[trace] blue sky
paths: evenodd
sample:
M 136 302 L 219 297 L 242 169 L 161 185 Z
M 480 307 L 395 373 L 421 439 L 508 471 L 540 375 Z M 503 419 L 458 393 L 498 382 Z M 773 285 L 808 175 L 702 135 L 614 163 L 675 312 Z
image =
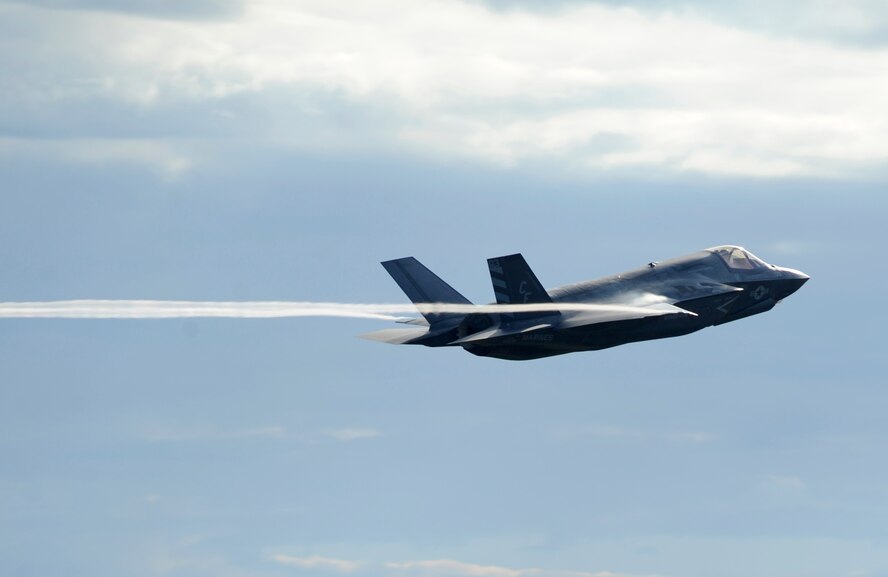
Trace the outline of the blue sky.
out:
M 750 3 L 745 9 L 701 3 L 471 2 L 120 2 L 0 2 L 0 301 L 69 299 L 292 300 L 386 303 L 406 300 L 378 262 L 413 254 L 476 303 L 492 300 L 485 258 L 521 251 L 546 287 L 602 276 L 721 243 L 741 244 L 769 262 L 804 270 L 813 280 L 770 313 L 684 337 L 523 363 L 477 358 L 459 350 L 388 346 L 353 338 L 387 323 L 354 319 L 1 320 L 0 325 L 0 574 L 17 576 L 620 577 L 888 576 L 885 355 L 880 290 L 888 279 L 879 257 L 886 242 L 887 11 L 877 2 Z

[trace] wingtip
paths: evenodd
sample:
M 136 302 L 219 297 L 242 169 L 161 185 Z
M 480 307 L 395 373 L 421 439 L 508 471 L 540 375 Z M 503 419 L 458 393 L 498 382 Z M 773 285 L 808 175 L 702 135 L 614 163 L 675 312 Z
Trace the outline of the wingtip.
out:
M 363 334 L 355 335 L 359 338 L 366 340 L 391 344 L 405 344 L 428 333 L 427 328 L 390 328 Z

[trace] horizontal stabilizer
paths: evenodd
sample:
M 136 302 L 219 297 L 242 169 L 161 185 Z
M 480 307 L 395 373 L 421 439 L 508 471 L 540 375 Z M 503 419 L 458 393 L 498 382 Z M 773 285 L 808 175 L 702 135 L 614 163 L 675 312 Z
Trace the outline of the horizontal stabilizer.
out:
M 364 339 L 392 344 L 406 344 L 415 339 L 425 336 L 428 332 L 428 328 L 390 328 L 359 335 L 359 337 Z

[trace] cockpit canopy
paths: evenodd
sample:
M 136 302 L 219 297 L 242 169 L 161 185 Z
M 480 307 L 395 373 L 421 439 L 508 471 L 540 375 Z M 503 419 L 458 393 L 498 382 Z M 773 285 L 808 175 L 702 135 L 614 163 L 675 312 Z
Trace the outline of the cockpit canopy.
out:
M 725 263 L 730 268 L 734 270 L 754 270 L 768 268 L 769 265 L 741 247 L 733 246 L 721 246 L 708 249 L 718 255 Z

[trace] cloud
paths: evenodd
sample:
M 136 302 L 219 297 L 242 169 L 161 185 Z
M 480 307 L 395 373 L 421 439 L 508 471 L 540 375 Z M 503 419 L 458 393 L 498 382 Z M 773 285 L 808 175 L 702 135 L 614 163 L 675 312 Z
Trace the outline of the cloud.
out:
M 515 569 L 501 566 L 473 564 L 451 559 L 436 559 L 434 560 L 413 560 L 397 562 L 390 562 L 371 568 L 373 574 L 390 574 L 398 576 L 506 577 L 630 577 L 626 575 L 606 571 L 596 572 L 548 570 L 535 568 Z M 351 573 L 361 569 L 367 570 L 369 563 L 318 556 L 300 557 L 281 554 L 275 554 L 270 558 L 278 563 L 302 569 L 316 569 L 347 573 Z
M 580 4 L 598 4 L 616 7 L 629 7 L 652 14 L 696 15 L 731 27 L 752 30 L 772 35 L 793 36 L 831 42 L 867 45 L 888 43 L 888 6 L 880 0 L 749 0 L 743 2 L 714 2 L 708 0 L 476 0 L 481 4 L 504 10 L 522 9 L 545 12 L 559 11 Z
M 216 577 L 260 577 L 263 573 L 258 573 L 254 570 L 248 569 L 236 563 L 224 555 L 185 553 L 178 551 L 161 551 L 153 554 L 148 564 L 148 573 L 156 575 L 180 575 Z
M 255 140 L 300 147 L 386 147 L 395 151 L 505 166 L 540 164 L 585 173 L 650 171 L 757 177 L 850 176 L 877 170 L 888 162 L 888 112 L 880 97 L 888 91 L 888 52 L 739 29 L 690 12 L 642 11 L 616 6 L 573 3 L 552 11 L 500 10 L 461 0 L 382 0 L 344 5 L 318 0 L 250 2 L 236 19 L 203 22 L 152 20 L 105 12 L 47 10 L 0 4 L 0 29 L 1 112 L 0 125 L 16 126 L 19 139 L 48 116 L 79 136 L 95 138 L 95 130 L 122 131 L 137 141 L 164 125 L 171 134 L 163 140 L 181 145 L 181 139 Z M 137 148 L 122 156 L 149 158 L 173 172 L 194 165 L 190 157 Z M 111 103 L 116 121 L 105 128 L 95 101 Z M 863 23 L 870 5 L 857 3 L 859 15 L 847 20 Z M 112 145 L 97 158 L 115 159 Z M 75 160 L 94 163 L 89 154 Z
M 636 440 L 644 438 L 648 435 L 640 430 L 620 427 L 602 424 L 592 424 L 590 425 L 572 426 L 559 428 L 553 432 L 553 436 L 560 439 L 581 438 L 624 439 L 632 439 Z
M 690 431 L 686 432 L 672 433 L 666 435 L 666 438 L 677 443 L 684 443 L 701 444 L 711 442 L 713 439 L 713 435 L 709 433 L 700 431 Z
M 769 253 L 773 253 L 783 256 L 796 256 L 804 254 L 810 254 L 818 249 L 818 242 L 809 240 L 793 240 L 788 239 L 775 242 L 766 247 Z
M 226 433 L 222 433 L 221 438 L 245 439 L 246 438 L 279 438 L 285 434 L 285 429 L 280 426 L 268 426 L 252 429 L 240 429 L 232 431 Z
M 150 428 L 144 435 L 147 440 L 158 442 L 183 442 L 206 441 L 217 441 L 247 439 L 269 439 L 282 438 L 287 434 L 283 427 L 274 425 L 255 428 L 224 430 L 204 427 L 187 429 L 183 428 L 157 427 Z
M 472 564 L 446 559 L 439 560 L 409 561 L 398 563 L 387 563 L 388 567 L 401 570 L 413 571 L 418 570 L 425 573 L 452 575 L 464 575 L 472 577 L 517 577 L 521 576 L 521 571 L 503 567 Z
M 450 559 L 440 559 L 436 560 L 423 560 L 387 563 L 387 567 L 411 575 L 432 575 L 478 577 L 621 577 L 617 574 L 605 571 L 601 572 L 568 571 L 548 570 L 535 568 L 517 569 L 499 566 L 474 564 Z
M 304 569 L 320 569 L 333 571 L 343 573 L 351 573 L 358 570 L 363 565 L 359 562 L 318 556 L 304 557 L 299 557 L 280 554 L 274 554 L 271 559 L 281 564 Z
M 379 430 L 371 428 L 348 427 L 324 429 L 312 432 L 291 432 L 281 426 L 275 425 L 253 428 L 222 429 L 208 426 L 188 427 L 152 426 L 143 431 L 141 436 L 150 442 L 215 442 L 239 440 L 289 440 L 306 444 L 316 444 L 321 439 L 328 439 L 340 442 L 348 442 L 371 439 L 383 435 Z
M 158 18 L 193 20 L 216 19 L 231 17 L 241 13 L 243 9 L 243 0 L 10 0 L 13 2 L 63 10 L 78 10 L 116 12 Z
M 604 424 L 587 424 L 583 425 L 561 427 L 552 432 L 552 436 L 557 439 L 590 439 L 613 440 L 640 442 L 647 441 L 686 444 L 704 444 L 712 441 L 713 437 L 710 433 L 699 431 L 688 431 L 662 432 L 622 427 Z
M 345 442 L 364 439 L 368 439 L 380 436 L 380 432 L 374 429 L 364 428 L 344 428 L 340 429 L 328 429 L 321 432 L 322 435 L 336 440 Z
M 807 484 L 799 477 L 790 475 L 770 475 L 758 482 L 757 487 L 762 491 L 777 495 L 797 495 L 805 492 L 807 488 Z
M 60 139 L 56 140 L 43 138 L 0 138 L 0 158 L 27 159 L 38 159 L 50 156 L 65 162 L 96 166 L 125 165 L 149 168 L 169 177 L 178 176 L 193 166 L 195 160 L 189 154 L 177 149 L 176 145 L 160 139 L 118 138 L 90 138 Z

